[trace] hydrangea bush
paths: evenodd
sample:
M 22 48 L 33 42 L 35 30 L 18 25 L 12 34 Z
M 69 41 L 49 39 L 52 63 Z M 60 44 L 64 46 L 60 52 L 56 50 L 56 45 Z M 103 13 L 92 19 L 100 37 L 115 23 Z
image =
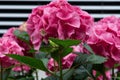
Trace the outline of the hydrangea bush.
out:
M 28 20 L 17 28 L 11 27 L 0 39 L 0 80 L 55 80 L 120 80 L 119 75 L 120 77 L 120 71 L 119 73 L 120 67 L 120 41 L 119 43 L 120 37 L 120 33 L 119 28 L 120 18 L 118 18 L 114 16 L 106 17 L 97 22 L 94 22 L 94 18 L 92 18 L 90 14 L 76 6 L 74 6 L 70 4 L 65 0 L 53 0 L 53 1 L 46 5 L 40 6 L 32 10 L 32 12 L 28 18 Z M 47 76 L 46 78 L 39 79 L 38 76 L 39 76 L 37 70 L 41 70 L 45 72 Z M 33 72 L 35 75 L 35 77 L 33 77 Z

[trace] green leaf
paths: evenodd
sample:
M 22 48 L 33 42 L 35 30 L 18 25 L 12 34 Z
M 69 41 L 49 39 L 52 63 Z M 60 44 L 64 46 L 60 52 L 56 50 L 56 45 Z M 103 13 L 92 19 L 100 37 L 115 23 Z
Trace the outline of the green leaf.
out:
M 50 45 L 53 47 L 59 47 L 59 45 L 55 43 L 51 40 L 49 40 Z
M 80 53 L 79 55 L 77 52 L 78 55 L 75 59 L 73 63 L 73 66 L 76 66 L 78 64 L 79 65 L 86 64 L 87 63 L 87 59 L 89 56 L 89 54 Z
M 115 80 L 120 80 L 120 77 L 115 77 Z
M 24 72 L 20 71 L 21 72 L 18 72 L 11 70 L 10 74 L 7 80 L 19 80 L 23 79 L 28 80 L 34 80 L 33 72 L 36 70 L 32 68 L 31 67 L 31 71 L 30 69 L 28 73 L 27 71 L 27 73 L 23 71 Z M 22 72 L 23 74 L 20 73 Z
M 34 53 L 38 50 L 31 49 L 27 52 L 30 53 Z
M 120 64 L 114 64 L 114 68 L 120 67 Z
M 53 76 L 49 76 L 43 79 L 40 80 L 59 80 L 59 78 Z
M 41 59 L 45 66 L 46 67 L 47 67 L 48 61 L 48 59 L 47 58 L 43 58 Z
M 100 64 L 105 62 L 107 59 L 101 56 L 96 55 L 92 54 L 94 55 L 90 55 L 87 59 L 88 63 L 96 64 Z
M 62 72 L 63 78 L 67 79 L 65 78 L 69 77 L 67 78 L 71 77 L 71 76 L 73 73 L 75 69 L 73 68 L 69 69 L 63 69 Z M 60 71 L 57 71 L 56 74 L 59 78 L 60 76 Z
M 116 80 L 120 80 L 120 72 L 118 70 Z
M 75 69 L 74 74 L 74 80 L 85 80 L 88 76 L 91 77 L 92 77 L 92 65 L 90 64 L 85 64 L 83 65 L 82 65 Z
M 64 69 L 62 70 L 63 80 L 71 80 L 71 78 L 74 73 L 75 69 L 73 68 L 71 69 Z M 59 78 L 60 76 L 60 72 L 59 70 L 56 74 Z
M 64 57 L 70 53 L 71 53 L 73 49 L 71 48 L 60 48 L 62 49 L 58 48 L 59 49 L 55 48 L 51 53 L 51 57 L 58 62 L 59 61 L 59 57 L 63 58 Z
M 106 57 L 105 59 L 104 57 L 93 54 L 83 54 L 85 53 L 80 54 L 82 53 L 78 54 L 77 52 L 78 55 L 74 61 L 73 65 L 79 64 L 83 65 L 81 64 L 100 64 L 105 62 L 106 61 Z
M 36 53 L 35 56 L 36 59 L 42 59 L 47 57 L 47 54 L 43 52 L 38 52 L 40 53 Z
M 63 47 L 67 47 L 80 44 L 81 41 L 79 40 L 74 40 L 70 39 L 62 40 L 55 38 L 50 38 L 50 41 L 54 42 L 54 43 Z
M 44 64 L 42 60 L 37 59 L 25 56 L 16 55 L 14 54 L 8 54 L 7 56 L 11 57 L 21 62 L 30 66 L 31 67 L 35 67 L 33 68 L 39 69 L 44 71 L 48 71 Z
M 11 68 L 7 69 L 5 69 L 2 74 L 3 74 L 2 77 L 3 79 L 2 80 L 8 80 L 9 75 L 11 70 Z M 1 71 L 0 74 L 1 75 Z M 1 76 L 0 77 L 1 80 Z
M 51 51 L 51 57 L 58 62 L 59 62 L 59 58 L 60 54 L 59 53 L 59 49 L 55 49 L 52 53 Z
M 61 53 L 62 57 L 64 57 L 69 54 L 73 51 L 73 48 L 68 48 L 70 47 L 66 48 L 63 48 L 63 51 L 61 52 L 62 54 Z
M 21 40 L 25 42 L 29 43 L 30 39 L 30 38 L 27 32 L 23 31 L 15 30 L 14 33 L 15 36 Z
M 40 50 L 42 52 L 51 53 L 53 50 L 53 46 L 49 45 L 41 45 Z
M 24 76 L 17 79 L 18 80 L 34 80 L 34 77 L 30 77 L 26 76 L 28 77 Z
M 14 78 L 9 78 L 6 80 L 34 80 L 34 77 L 30 77 L 26 76 L 16 77 L 14 75 Z
M 84 45 L 83 45 L 90 53 L 95 54 L 94 52 L 88 44 L 84 43 Z
M 71 76 L 74 74 L 75 69 L 71 68 L 73 69 L 68 69 L 68 70 L 64 72 L 64 71 L 63 69 L 64 75 L 63 76 L 63 80 L 70 80 Z

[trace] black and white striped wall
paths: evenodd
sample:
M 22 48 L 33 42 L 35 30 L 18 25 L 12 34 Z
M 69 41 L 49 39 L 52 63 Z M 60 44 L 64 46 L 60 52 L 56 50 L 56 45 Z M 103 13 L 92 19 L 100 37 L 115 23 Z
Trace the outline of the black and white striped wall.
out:
M 23 23 L 23 22 L 27 20 L 28 15 L 30 14 L 32 9 L 39 5 L 43 5 L 47 4 L 52 0 L 0 0 L 0 36 L 5 32 L 6 32 L 7 29 L 11 27 L 16 27 Z M 116 15 L 114 16 L 120 17 L 120 0 L 68 0 L 70 4 L 79 6 L 80 7 L 84 10 L 90 13 L 95 19 L 95 21 L 97 21 L 101 18 L 111 15 Z

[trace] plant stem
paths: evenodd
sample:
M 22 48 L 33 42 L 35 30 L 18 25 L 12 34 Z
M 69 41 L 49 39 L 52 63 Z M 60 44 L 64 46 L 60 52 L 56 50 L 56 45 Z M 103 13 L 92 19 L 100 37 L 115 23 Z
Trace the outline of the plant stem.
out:
M 114 67 L 112 69 L 112 80 L 116 80 L 115 79 Z
M 1 66 L 1 72 L 0 70 L 1 74 L 1 80 L 3 79 L 3 71 L 2 62 L 1 60 L 1 64 L 0 68 Z
M 56 70 L 57 72 L 55 61 L 54 59 L 54 71 L 56 76 Z
M 40 80 L 38 78 L 38 74 L 37 69 L 35 73 L 36 73 L 36 80 Z
M 103 80 L 106 80 L 106 75 L 103 75 Z
M 105 71 L 104 69 L 103 80 L 106 80 L 106 76 Z
M 103 67 L 103 80 L 106 80 L 106 76 L 105 67 Z
M 62 59 L 60 54 L 59 56 L 59 63 L 60 75 L 60 80 L 63 80 L 62 69 Z

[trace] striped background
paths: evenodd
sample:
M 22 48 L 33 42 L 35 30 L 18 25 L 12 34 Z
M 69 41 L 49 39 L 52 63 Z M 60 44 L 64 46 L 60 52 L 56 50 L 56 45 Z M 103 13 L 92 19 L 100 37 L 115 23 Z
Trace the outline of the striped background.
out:
M 0 0 L 0 35 L 1 37 L 3 33 L 6 32 L 7 29 L 14 26 L 15 27 L 19 26 L 21 24 L 25 21 L 26 21 L 28 16 L 33 8 L 34 8 L 39 5 L 43 5 L 47 4 L 52 0 Z M 84 10 L 90 13 L 95 19 L 95 21 L 97 21 L 101 18 L 111 15 L 114 15 L 120 17 L 120 0 L 68 0 L 70 4 L 79 6 L 80 7 Z

